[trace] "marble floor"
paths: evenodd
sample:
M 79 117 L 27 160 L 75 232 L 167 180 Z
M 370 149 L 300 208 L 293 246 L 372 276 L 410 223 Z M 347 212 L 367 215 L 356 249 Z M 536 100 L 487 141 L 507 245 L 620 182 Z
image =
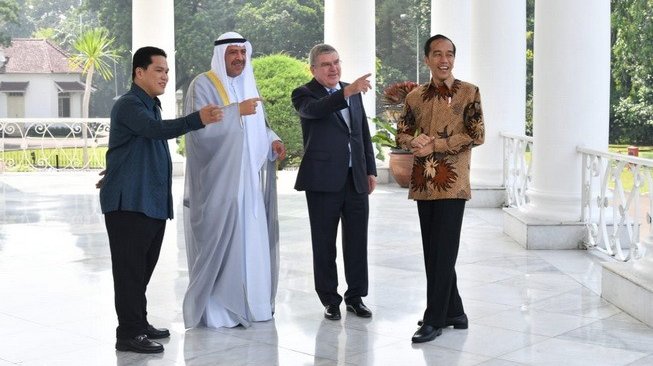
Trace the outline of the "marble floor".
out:
M 326 321 L 313 287 L 309 228 L 304 196 L 292 190 L 292 173 L 281 171 L 279 194 L 281 245 L 281 265 L 276 314 L 273 321 L 254 324 L 250 329 L 184 329 L 180 306 L 188 282 L 180 206 L 183 178 L 173 180 L 178 218 L 169 223 L 160 259 L 148 291 L 150 321 L 158 326 L 171 328 L 171 337 L 163 341 L 165 352 L 155 356 L 115 351 L 113 293 L 108 244 L 94 184 L 97 173 L 50 173 L 30 174 L 0 174 L 0 366 L 19 365 L 476 365 L 499 366 L 522 365 L 653 365 L 653 330 L 599 297 L 602 255 L 584 251 L 526 251 L 503 233 L 501 209 L 466 209 L 458 267 L 459 288 L 471 323 L 468 330 L 445 329 L 441 336 L 427 344 L 412 345 L 410 339 L 425 304 L 425 280 L 416 211 L 405 190 L 393 185 L 380 185 L 371 197 L 369 258 L 370 290 L 365 302 L 375 313 L 371 319 L 358 318 L 343 311 L 342 321 Z

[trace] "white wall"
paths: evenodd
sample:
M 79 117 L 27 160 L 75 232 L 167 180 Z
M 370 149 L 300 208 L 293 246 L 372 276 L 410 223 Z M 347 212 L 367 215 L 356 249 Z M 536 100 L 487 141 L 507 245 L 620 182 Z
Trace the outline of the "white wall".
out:
M 80 74 L 4 74 L 0 77 L 0 81 L 7 82 L 23 82 L 30 81 L 24 94 L 25 108 L 25 117 L 46 118 L 54 118 L 58 117 L 58 91 L 55 82 L 69 82 L 80 81 Z M 71 93 L 71 117 L 81 117 L 81 105 L 82 93 Z M 7 93 L 2 92 L 0 95 L 0 118 L 7 118 Z

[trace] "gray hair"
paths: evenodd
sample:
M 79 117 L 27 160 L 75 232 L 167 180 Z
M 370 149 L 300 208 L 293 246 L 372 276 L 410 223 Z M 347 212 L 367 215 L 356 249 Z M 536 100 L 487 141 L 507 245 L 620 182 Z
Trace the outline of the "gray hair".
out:
M 326 44 L 317 44 L 310 50 L 309 55 L 309 62 L 311 66 L 316 66 L 315 63 L 318 56 L 324 54 L 337 52 L 335 48 L 333 46 Z

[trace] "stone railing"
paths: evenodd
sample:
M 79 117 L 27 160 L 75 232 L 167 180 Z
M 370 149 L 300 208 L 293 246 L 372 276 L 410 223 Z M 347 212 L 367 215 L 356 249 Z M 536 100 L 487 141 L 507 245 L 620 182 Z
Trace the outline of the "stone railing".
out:
M 653 168 L 653 160 L 593 150 L 579 147 L 578 151 L 582 156 L 582 219 L 587 225 L 586 247 L 595 248 L 622 261 L 641 258 L 645 250 L 642 240 L 653 235 L 651 228 L 651 214 L 653 210 L 653 201 L 650 193 L 653 186 L 652 172 Z
M 109 118 L 5 118 L 0 120 L 0 171 L 22 171 L 56 169 L 78 169 L 101 168 L 105 166 L 105 153 L 108 142 Z
M 526 191 L 531 179 L 531 157 L 533 146 L 533 138 L 531 137 L 502 133 L 504 150 L 504 175 L 504 184 L 506 191 L 506 205 L 512 207 L 521 207 L 527 203 Z

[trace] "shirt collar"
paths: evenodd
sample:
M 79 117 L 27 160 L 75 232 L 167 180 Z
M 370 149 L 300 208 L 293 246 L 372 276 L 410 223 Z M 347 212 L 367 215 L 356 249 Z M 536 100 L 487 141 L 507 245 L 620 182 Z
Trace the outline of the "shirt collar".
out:
M 340 83 L 337 83 L 333 88 L 329 87 L 323 86 L 327 92 L 328 92 L 333 89 L 337 90 L 336 91 L 341 89 Z
M 452 74 L 450 77 L 444 80 L 444 84 L 446 85 L 448 89 L 451 89 L 455 79 Z M 431 80 L 431 84 L 437 88 L 439 86 L 432 78 Z
M 161 103 L 158 97 L 153 97 L 155 98 L 150 97 L 144 90 L 135 83 L 132 83 L 132 85 L 130 91 L 135 94 L 138 98 L 142 100 L 148 108 L 149 109 L 153 109 L 155 105 L 161 108 Z

